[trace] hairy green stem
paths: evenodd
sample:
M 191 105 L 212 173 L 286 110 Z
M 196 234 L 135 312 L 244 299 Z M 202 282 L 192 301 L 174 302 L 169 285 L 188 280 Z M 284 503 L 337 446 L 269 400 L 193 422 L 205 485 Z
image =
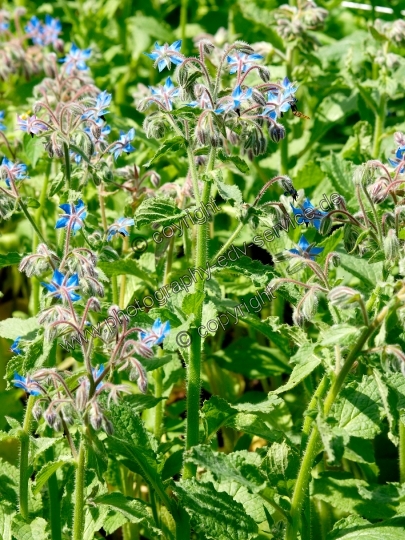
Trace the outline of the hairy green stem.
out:
M 381 138 L 383 133 L 385 120 L 386 116 L 386 110 L 387 100 L 385 95 L 382 95 L 380 99 L 380 105 L 377 112 L 375 119 L 374 136 L 373 145 L 373 149 L 372 153 L 374 159 L 378 159 L 380 152 Z
M 28 492 L 29 472 L 28 468 L 29 464 L 29 446 L 30 428 L 32 417 L 32 411 L 35 400 L 34 396 L 30 395 L 28 399 L 25 414 L 22 430 L 20 437 L 20 473 L 19 498 L 20 512 L 23 518 L 27 520 L 29 516 L 28 513 Z
M 301 465 L 295 486 L 290 510 L 291 521 L 287 525 L 285 540 L 296 540 L 298 532 L 302 507 L 309 483 L 313 461 L 318 452 L 320 438 L 317 426 L 313 424 L 313 428 L 302 460 Z M 381 325 L 389 310 L 387 305 L 368 327 L 364 329 L 358 340 L 353 347 L 347 357 L 339 373 L 333 382 L 324 402 L 324 412 L 325 416 L 329 413 L 333 404 L 339 393 L 342 386 L 356 359 L 367 341 L 374 331 Z M 397 298 L 393 303 L 391 307 L 397 308 L 400 302 Z
M 32 217 L 29 213 L 27 207 L 24 202 L 20 199 L 19 198 L 18 202 L 22 211 L 32 226 L 39 239 L 44 243 L 46 244 L 46 241 L 43 236 L 37 225 Z
M 63 146 L 64 150 L 65 170 L 65 175 L 69 189 L 71 186 L 71 167 L 69 149 L 67 143 L 64 143 Z
M 405 426 L 401 420 L 399 422 L 399 460 L 400 478 L 400 482 L 403 483 L 405 482 Z
M 51 534 L 52 540 L 61 540 L 62 538 L 61 528 L 60 501 L 58 489 L 58 484 L 57 480 L 56 473 L 53 473 L 48 480 L 49 508 L 50 520 Z M 48 463 L 54 462 L 54 451 L 52 447 L 47 449 L 45 453 L 45 457 Z
M 201 358 L 202 338 L 199 333 L 198 329 L 202 321 L 203 301 L 199 307 L 196 314 L 194 327 L 191 331 L 191 340 L 190 355 L 188 369 L 187 394 L 187 416 L 186 439 L 186 451 L 199 443 L 199 421 L 200 399 L 201 371 Z M 197 236 L 196 268 L 205 268 L 207 263 L 207 252 L 208 232 L 209 222 L 206 222 L 198 227 Z M 182 475 L 186 478 L 190 478 L 196 475 L 196 466 L 191 463 L 185 463 Z M 211 190 L 211 182 L 205 182 L 203 190 L 202 199 L 202 204 L 208 204 Z M 204 278 L 198 278 L 195 287 L 196 294 L 204 294 L 204 288 L 205 282 Z M 207 172 L 213 169 L 215 161 L 215 149 L 211 148 L 210 154 L 207 166 Z
M 186 33 L 187 18 L 188 4 L 188 0 L 181 0 L 180 22 L 180 34 L 183 45 L 183 47 L 185 43 Z
M 84 520 L 84 498 L 85 476 L 86 449 L 84 439 L 81 439 L 77 463 L 75 487 L 75 504 L 74 509 L 73 532 L 73 540 L 82 540 Z

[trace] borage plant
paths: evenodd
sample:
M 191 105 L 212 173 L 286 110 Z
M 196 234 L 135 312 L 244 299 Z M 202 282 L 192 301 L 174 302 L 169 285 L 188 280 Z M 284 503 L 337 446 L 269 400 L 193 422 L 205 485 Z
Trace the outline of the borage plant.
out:
M 29 301 L 20 312 L 0 323 L 0 333 L 12 351 L 6 375 L 17 412 L 20 396 L 26 405 L 23 418 L 11 412 L 0 434 L 2 470 L 8 481 L 0 486 L 0 537 L 12 540 L 79 538 L 174 539 L 352 538 L 359 537 L 400 538 L 404 529 L 402 503 L 405 477 L 404 378 L 404 205 L 405 137 L 398 129 L 390 159 L 381 158 L 385 119 L 375 100 L 387 107 L 390 91 L 369 98 L 375 118 L 374 143 L 355 159 L 356 167 L 342 158 L 353 156 L 355 143 L 319 161 L 327 172 L 323 177 L 317 164 L 289 173 L 295 133 L 309 129 L 311 122 L 297 124 L 297 85 L 292 79 L 309 39 L 312 49 L 321 44 L 313 32 L 323 24 L 327 12 L 311 2 L 299 2 L 297 7 L 282 7 L 273 15 L 287 46 L 272 51 L 287 64 L 282 77 L 272 79 L 260 50 L 239 40 L 217 46 L 222 34 L 196 39 L 197 56 L 185 56 L 181 41 L 157 42 L 143 59 L 166 77 L 149 88 L 139 84 L 134 97 L 139 112 L 147 114 L 142 128 L 129 119 L 120 120 L 111 93 L 98 87 L 90 73 L 93 51 L 73 44 L 64 55 L 56 19 L 27 21 L 26 34 L 41 51 L 53 44 L 60 56 L 46 52 L 45 79 L 33 88 L 33 97 L 16 118 L 21 141 L 11 133 L 9 107 L 0 117 L 2 144 L 0 214 L 7 230 L 21 226 L 22 252 L 1 256 L 1 266 L 16 266 L 30 279 Z M 383 65 L 382 79 L 393 71 L 388 40 L 401 44 L 401 27 L 376 22 L 370 35 L 383 43 L 383 53 L 372 49 L 373 64 Z M 381 477 L 382 462 L 375 459 L 380 439 L 399 457 L 399 476 Z M 260 159 L 280 141 L 280 175 L 267 175 Z M 350 61 L 338 84 L 352 85 L 356 74 Z M 8 76 L 21 70 L 21 58 L 9 57 Z M 3 50 L 8 50 L 9 22 L 2 15 Z M 2 452 L 6 445 L 19 450 L 18 460 Z M 356 83 L 365 102 L 369 96 L 362 83 Z M 323 186 L 315 191 L 311 171 Z M 308 148 L 320 137 L 315 127 Z

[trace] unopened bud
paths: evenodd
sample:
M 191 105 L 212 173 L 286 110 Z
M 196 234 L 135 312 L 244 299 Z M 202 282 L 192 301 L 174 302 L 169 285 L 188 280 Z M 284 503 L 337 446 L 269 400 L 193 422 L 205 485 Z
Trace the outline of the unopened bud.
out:
M 387 235 L 383 241 L 384 252 L 386 259 L 390 260 L 394 260 L 398 257 L 400 248 L 400 244 L 399 240 L 396 235 L 395 229 L 390 229 Z
M 32 414 L 34 418 L 37 422 L 42 418 L 43 411 L 42 406 L 40 401 L 36 401 L 32 410 Z
M 349 287 L 345 286 L 339 286 L 334 288 L 329 292 L 328 297 L 329 300 L 332 305 L 340 308 L 345 309 L 352 307 L 351 303 L 352 304 L 358 302 L 361 298 L 361 294 L 357 291 Z
M 159 174 L 154 171 L 153 171 L 150 177 L 150 180 L 152 184 L 155 188 L 159 187 L 161 178 Z
M 328 216 L 325 216 L 321 219 L 319 231 L 321 235 L 325 236 L 326 235 L 330 232 L 333 225 L 333 222 L 331 218 L 327 215 Z
M 111 421 L 105 417 L 104 416 L 102 423 L 103 428 L 107 435 L 111 435 L 114 433 L 114 429 L 113 425 Z
M 259 73 L 260 78 L 265 82 L 269 82 L 270 78 L 270 72 L 268 68 L 264 67 L 261 66 L 258 71 Z
M 301 307 L 301 311 L 304 318 L 309 321 L 314 317 L 317 311 L 318 305 L 318 299 L 313 288 L 307 293 L 305 295 Z
M 52 428 L 53 428 L 57 418 L 57 415 L 54 410 L 52 404 L 47 408 L 47 409 L 44 414 L 44 418 L 48 425 Z
M 269 128 L 269 135 L 271 140 L 276 143 L 285 138 L 286 134 L 286 131 L 283 125 L 278 123 L 272 123 Z
M 104 415 L 103 415 L 99 406 L 97 403 L 92 403 L 89 413 L 89 419 L 92 426 L 96 431 L 100 429 L 102 425 L 104 419 Z
M 80 383 L 79 387 L 76 392 L 76 398 L 75 400 L 77 409 L 82 412 L 86 407 L 88 399 L 88 381 L 84 379 L 80 382 Z

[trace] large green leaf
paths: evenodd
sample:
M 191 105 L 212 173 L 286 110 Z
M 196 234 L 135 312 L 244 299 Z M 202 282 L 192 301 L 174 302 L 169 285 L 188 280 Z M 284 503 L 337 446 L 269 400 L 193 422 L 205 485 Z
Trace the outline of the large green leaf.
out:
M 2 254 L 0 254 L 0 268 L 6 267 L 8 266 L 15 265 L 19 264 L 23 256 L 18 253 L 14 252 L 11 252 L 6 255 Z
M 352 477 L 350 473 L 342 472 L 328 471 L 319 475 L 319 477 L 313 480 L 312 493 L 313 496 L 326 502 L 335 508 L 345 512 L 355 513 L 367 519 L 375 520 L 392 518 L 405 510 L 405 504 L 400 502 L 400 498 L 404 496 L 404 490 L 393 484 L 383 485 L 369 485 L 366 481 L 358 479 Z
M 35 317 L 24 319 L 13 317 L 0 322 L 0 337 L 14 340 L 18 337 L 33 336 L 35 331 L 40 327 L 36 318 Z
M 105 505 L 114 510 L 117 511 L 125 517 L 128 522 L 135 523 L 146 522 L 149 528 L 157 532 L 159 532 L 153 519 L 148 505 L 143 501 L 139 499 L 132 499 L 123 495 L 118 492 L 114 492 L 98 496 L 94 501 L 96 504 Z
M 292 389 L 305 379 L 321 362 L 321 358 L 314 353 L 315 344 L 307 343 L 302 346 L 298 351 L 290 360 L 291 362 L 296 364 L 294 367 L 289 379 L 286 384 L 276 389 L 274 393 L 278 394 Z
M 16 540 L 48 540 L 50 536 L 46 520 L 40 517 L 36 517 L 34 520 L 29 523 L 27 523 L 21 515 L 17 514 L 13 519 L 12 526 L 12 533 Z
M 286 358 L 276 349 L 259 345 L 255 340 L 245 337 L 237 340 L 223 350 L 217 352 L 214 356 L 215 359 L 221 367 L 227 369 L 236 373 L 240 373 L 251 379 L 267 377 L 284 373 L 290 371 Z
M 376 524 L 372 524 L 365 520 L 358 519 L 349 518 L 339 521 L 335 526 L 333 531 L 327 535 L 327 540 L 338 540 L 340 539 L 347 540 L 405 540 L 405 517 L 398 517 Z
M 38 473 L 36 477 L 35 484 L 32 491 L 34 495 L 38 494 L 41 490 L 41 489 L 48 480 L 52 474 L 53 474 L 60 468 L 66 464 L 73 463 L 73 459 L 64 459 L 53 462 L 49 462 L 44 465 Z
M 137 210 L 136 215 L 136 224 L 138 228 L 150 225 L 154 223 L 157 223 L 163 226 L 168 226 L 174 223 L 183 217 L 187 216 L 186 212 L 179 209 L 173 199 L 165 198 L 146 198 L 141 204 Z
M 186 460 L 194 463 L 199 466 L 212 471 L 217 478 L 233 481 L 245 486 L 252 492 L 258 492 L 265 488 L 265 479 L 259 469 L 262 460 L 260 456 L 253 452 L 243 451 L 233 452 L 228 455 L 221 453 L 214 452 L 207 446 L 200 445 L 192 448 L 186 455 Z
M 343 428 L 349 435 L 371 439 L 381 431 L 382 406 L 378 388 L 375 379 L 371 377 L 364 376 L 361 382 L 354 382 L 347 384 L 340 394 L 338 400 L 332 410 L 333 416 L 337 422 L 338 427 Z
M 249 540 L 257 534 L 257 526 L 253 519 L 247 515 L 242 505 L 234 500 L 231 496 L 224 492 L 218 492 L 210 482 L 206 483 L 198 483 L 195 479 L 179 481 L 174 489 L 182 505 L 190 515 L 191 522 L 196 531 L 204 534 L 207 538 L 215 540 Z

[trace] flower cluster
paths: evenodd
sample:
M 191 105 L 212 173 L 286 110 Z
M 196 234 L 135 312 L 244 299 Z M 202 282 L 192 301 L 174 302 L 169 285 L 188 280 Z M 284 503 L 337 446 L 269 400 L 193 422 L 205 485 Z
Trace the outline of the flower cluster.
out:
M 283 38 L 289 41 L 300 39 L 307 46 L 312 44 L 317 44 L 317 40 L 312 31 L 322 28 L 325 20 L 328 14 L 327 10 L 319 7 L 313 0 L 298 0 L 297 6 L 293 6 L 285 4 L 281 6 L 273 13 L 276 20 L 278 32 Z
M 180 49 L 180 42 L 162 45 L 156 44 L 154 50 L 148 56 L 155 60 L 155 64 L 160 71 L 166 67 L 170 69 L 171 62 L 178 65 L 175 73 L 178 85 L 169 76 L 164 84 L 150 88 L 150 94 L 140 99 L 138 106 L 142 111 L 154 105 L 155 109 L 146 119 L 144 125 L 148 137 L 163 138 L 169 129 L 190 139 L 187 134 L 194 134 L 196 139 L 191 145 L 222 147 L 230 150 L 229 146 L 240 144 L 242 151 L 251 158 L 265 152 L 267 145 L 264 126 L 266 126 L 270 139 L 278 143 L 286 134 L 284 126 L 279 122 L 283 115 L 291 109 L 295 110 L 297 85 L 286 78 L 279 82 L 270 82 L 269 70 L 261 64 L 263 56 L 257 53 L 246 43 L 238 41 L 225 47 L 224 51 L 217 51 L 213 43 L 205 37 L 200 44 L 200 58 L 182 56 Z M 205 58 L 208 54 L 212 63 L 217 62 L 217 76 L 213 79 L 205 62 Z M 231 76 L 232 90 L 221 90 L 221 77 L 226 74 L 227 80 Z M 256 72 L 264 83 L 253 85 L 248 84 L 249 76 Z M 176 116 L 169 114 L 176 108 Z M 194 112 L 189 112 L 191 107 Z
M 113 428 L 108 416 L 108 406 L 112 400 L 116 404 L 123 393 L 132 393 L 131 386 L 124 384 L 115 384 L 110 381 L 114 370 L 120 371 L 129 370 L 129 381 L 136 381 L 140 390 L 146 392 L 148 383 L 146 371 L 142 361 L 147 362 L 154 354 L 152 348 L 161 344 L 170 332 L 170 324 L 157 319 L 150 330 L 143 329 L 138 327 L 127 328 L 126 318 L 122 324 L 122 331 L 117 333 L 117 340 L 113 349 L 108 364 L 95 367 L 87 364 L 87 373 L 79 378 L 77 386 L 71 390 L 68 385 L 63 374 L 54 369 L 43 368 L 26 377 L 15 372 L 13 382 L 15 387 L 22 389 L 30 395 L 38 397 L 34 406 L 33 415 L 38 422 L 42 417 L 48 425 L 57 431 L 61 430 L 74 423 L 75 418 L 85 424 L 89 424 L 96 430 L 102 428 L 108 433 L 112 433 Z M 48 286 L 54 288 L 57 298 L 64 294 L 68 296 L 72 295 L 68 282 L 63 286 L 63 276 L 57 273 L 53 284 Z M 15 354 L 21 354 L 23 350 L 19 349 L 20 337 L 10 347 Z M 110 314 L 119 318 L 119 307 L 113 306 L 110 310 Z M 107 410 L 100 396 L 106 392 L 107 396 Z M 138 333 L 140 339 L 136 340 L 131 337 L 134 333 Z

